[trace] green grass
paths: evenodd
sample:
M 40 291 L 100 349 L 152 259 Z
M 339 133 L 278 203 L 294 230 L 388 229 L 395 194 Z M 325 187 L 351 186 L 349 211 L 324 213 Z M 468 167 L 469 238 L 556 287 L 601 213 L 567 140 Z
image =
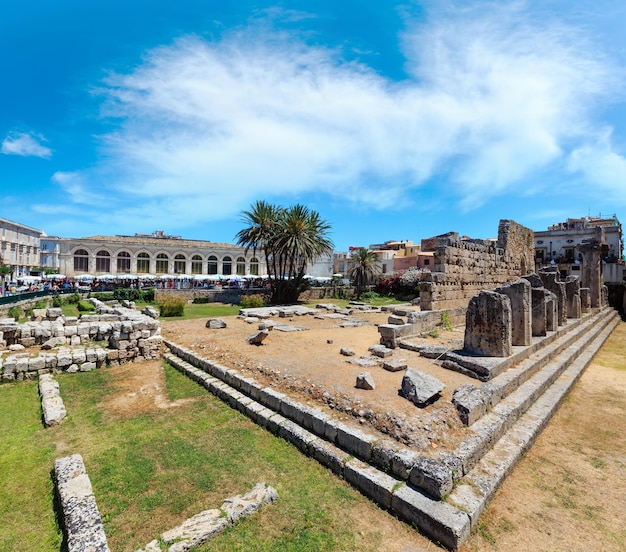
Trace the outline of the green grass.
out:
M 62 538 L 55 520 L 50 472 L 55 458 L 80 452 L 88 472 L 112 551 L 133 551 L 202 510 L 219 507 L 227 496 L 246 493 L 260 480 L 277 488 L 279 499 L 197 550 L 265 550 L 292 551 L 321 550 L 379 550 L 384 543 L 376 527 L 367 527 L 364 537 L 354 531 L 365 508 L 379 511 L 352 488 L 286 442 L 268 433 L 166 364 L 166 391 L 170 400 L 187 399 L 175 407 L 141 413 L 126 419 L 102 407 L 107 398 L 120 393 L 113 369 L 57 376 L 69 417 L 58 427 L 42 429 L 36 383 L 29 382 L 0 386 L 0 436 L 3 450 L 0 461 L 0 551 L 59 551 Z
M 219 303 L 208 303 L 202 304 L 186 303 L 183 316 L 162 318 L 163 321 L 170 321 L 217 317 L 227 316 L 231 316 L 239 314 L 240 307 L 237 305 L 226 305 Z
M 53 434 L 43 429 L 38 391 L 36 382 L 25 382 L 0 386 L 0 550 L 6 551 L 31 550 L 60 550 L 62 536 L 56 522 L 53 505 L 54 493 L 51 471 L 55 457 Z

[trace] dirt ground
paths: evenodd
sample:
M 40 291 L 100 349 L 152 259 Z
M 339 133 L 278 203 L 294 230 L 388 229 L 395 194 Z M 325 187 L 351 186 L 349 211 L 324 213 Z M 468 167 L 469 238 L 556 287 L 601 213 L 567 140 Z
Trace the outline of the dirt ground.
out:
M 461 551 L 621 551 L 626 549 L 626 441 L 623 436 L 626 428 L 626 324 L 621 324 L 583 376 L 552 421 L 498 492 Z M 421 433 L 435 433 L 423 443 L 433 451 L 442 446 L 452 446 L 464 431 L 454 420 L 449 401 L 452 390 L 463 383 L 477 383 L 462 375 L 446 371 L 408 351 L 396 352 L 392 358 L 406 358 L 409 365 L 433 374 L 446 384 L 442 399 L 425 409 L 419 409 L 398 395 L 403 372 L 388 372 L 379 367 L 365 369 L 349 364 L 339 352 L 341 347 L 350 347 L 359 356 L 368 354 L 368 347 L 379 342 L 375 324 L 385 321 L 387 315 L 363 315 L 369 324 L 354 328 L 338 328 L 336 320 L 321 320 L 308 316 L 279 321 L 309 328 L 299 332 L 272 332 L 260 347 L 248 345 L 244 339 L 255 331 L 257 326 L 234 317 L 225 317 L 228 327 L 222 330 L 210 330 L 205 327 L 206 319 L 163 323 L 163 336 L 208 357 L 245 372 L 259 381 L 280 386 L 301 399 L 325 408 L 333 405 L 336 414 L 374 430 L 371 419 L 396 411 L 407 424 L 394 427 L 400 435 L 414 426 Z M 164 378 L 160 361 L 118 367 L 120 394 L 107 405 L 107 410 L 117 416 L 129 416 L 141 411 L 163 408 L 175 408 L 179 401 L 170 402 L 163 396 Z M 436 546 L 406 526 L 399 530 L 396 519 L 381 511 L 375 519 L 363 519 L 364 524 L 375 524 L 391 537 L 385 550 L 399 552 L 439 550 Z M 368 370 L 377 382 L 374 392 L 354 388 L 356 374 Z M 452 344 L 462 337 L 462 331 L 456 330 L 424 341 Z M 452 428 L 452 437 L 444 437 L 443 427 Z
M 354 423 L 379 437 L 391 437 L 402 444 L 422 450 L 425 454 L 446 448 L 453 448 L 465 433 L 451 400 L 452 392 L 462 384 L 479 382 L 462 374 L 443 369 L 431 360 L 420 357 L 418 353 L 398 348 L 388 360 L 406 360 L 408 365 L 438 378 L 445 386 L 440 399 L 424 408 L 419 408 L 399 394 L 404 371 L 390 372 L 380 366 L 364 367 L 350 363 L 351 359 L 372 356 L 368 348 L 380 342 L 377 324 L 386 323 L 389 313 L 354 314 L 364 324 L 356 327 L 340 327 L 343 320 L 309 315 L 271 319 L 276 323 L 305 328 L 301 331 L 285 332 L 275 328 L 260 346 L 248 345 L 246 338 L 257 331 L 258 323 L 249 323 L 238 317 L 227 317 L 227 329 L 206 329 L 206 319 L 164 323 L 162 327 L 163 336 L 205 357 L 236 369 L 262 383 L 286 390 L 298 400 L 332 412 L 346 423 Z M 430 345 L 443 344 L 452 349 L 462 346 L 463 330 L 457 329 L 449 332 L 441 331 L 439 336 L 413 339 Z M 362 390 L 355 387 L 357 374 L 369 371 L 375 382 L 375 390 Z M 347 347 L 356 353 L 354 357 L 346 357 L 339 352 Z

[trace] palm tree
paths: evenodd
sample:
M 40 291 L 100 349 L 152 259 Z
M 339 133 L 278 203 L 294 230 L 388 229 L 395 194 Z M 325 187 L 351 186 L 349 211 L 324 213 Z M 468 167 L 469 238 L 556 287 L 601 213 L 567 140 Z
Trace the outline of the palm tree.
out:
M 379 260 L 375 252 L 362 247 L 353 251 L 349 258 L 353 265 L 348 272 L 349 277 L 353 279 L 356 290 L 356 298 L 359 300 L 364 287 L 368 284 L 380 273 Z
M 327 237 L 330 227 L 328 223 L 320 218 L 318 213 L 298 204 L 287 209 L 269 204 L 264 201 L 259 201 L 254 204 L 252 209 L 243 213 L 243 218 L 250 226 L 237 234 L 238 244 L 248 248 L 262 249 L 266 259 L 272 292 L 272 302 L 280 304 L 295 302 L 305 286 L 304 276 L 307 264 L 314 261 L 325 253 L 331 253 L 333 248 L 332 241 Z
M 272 247 L 273 239 L 278 231 L 278 222 L 283 210 L 282 208 L 275 206 L 264 201 L 260 200 L 253 204 L 252 209 L 242 213 L 242 221 L 250 225 L 236 234 L 237 243 L 246 248 L 246 252 L 251 248 L 255 254 L 257 250 L 262 250 L 266 258 L 266 262 L 269 263 L 269 254 Z

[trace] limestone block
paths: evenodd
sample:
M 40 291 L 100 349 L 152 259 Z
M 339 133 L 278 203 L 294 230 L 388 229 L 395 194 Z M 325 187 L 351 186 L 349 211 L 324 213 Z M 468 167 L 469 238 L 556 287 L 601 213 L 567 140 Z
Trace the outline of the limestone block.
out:
M 547 331 L 547 317 L 546 293 L 550 293 L 542 287 L 533 287 L 531 291 L 532 305 L 532 315 L 531 319 L 532 327 L 532 336 L 545 336 Z
M 265 339 L 269 336 L 269 330 L 260 330 L 255 333 L 251 335 L 247 338 L 247 342 L 252 345 L 260 346 Z
M 85 551 L 104 552 L 109 552 L 106 537 L 89 478 L 86 473 L 81 455 L 74 455 L 68 457 L 57 459 L 54 464 L 55 476 L 66 534 L 67 548 L 68 552 L 81 552 Z
M 390 315 L 388 318 L 387 322 L 388 324 L 401 325 L 405 324 L 405 323 L 404 319 L 399 316 L 394 315 Z
M 356 383 L 355 387 L 359 389 L 370 390 L 375 390 L 375 383 L 373 378 L 369 372 L 364 372 L 356 376 Z
M 408 365 L 406 360 L 402 360 L 398 359 L 399 360 L 388 360 L 383 362 L 382 366 L 385 370 L 393 372 L 401 371 L 406 369 Z
M 29 368 L 29 359 L 27 358 L 18 358 L 16 362 L 15 372 L 27 372 Z
M 442 382 L 432 376 L 411 368 L 408 368 L 402 380 L 401 395 L 421 407 L 425 406 L 437 398 L 445 386 Z
M 466 323 L 464 345 L 464 349 L 471 354 L 490 357 L 506 357 L 512 355 L 512 312 L 510 299 L 505 295 L 489 291 L 482 291 L 470 300 L 466 316 Z
M 222 319 L 218 318 L 212 318 L 207 321 L 206 326 L 207 328 L 212 329 L 219 329 L 226 328 L 227 326 L 226 322 Z M 260 328 L 258 329 L 262 329 L 264 328 Z
M 46 317 L 50 320 L 56 320 L 62 317 L 63 316 L 62 309 L 60 308 L 48 308 L 47 311 L 47 315 Z
M 425 457 L 420 457 L 415 463 L 410 472 L 409 477 L 410 483 L 437 499 L 440 500 L 453 489 L 453 479 L 451 469 L 433 459 Z
M 375 356 L 381 358 L 385 358 L 389 357 L 393 355 L 393 350 L 389 348 L 379 344 L 380 345 L 374 345 L 369 347 L 369 351 Z
M 525 279 L 521 279 L 517 281 L 505 284 L 493 290 L 506 296 L 511 300 L 512 322 L 511 326 L 512 338 L 512 345 L 517 346 L 528 346 L 531 344 L 532 332 L 532 315 L 531 310 L 532 306 L 531 285 L 529 281 Z
M 45 358 L 40 356 L 33 358 L 29 359 L 29 371 L 35 371 L 45 369 Z
M 36 321 L 41 321 L 46 317 L 47 313 L 47 309 L 43 308 L 45 309 L 33 309 L 33 313 L 31 319 L 31 320 Z

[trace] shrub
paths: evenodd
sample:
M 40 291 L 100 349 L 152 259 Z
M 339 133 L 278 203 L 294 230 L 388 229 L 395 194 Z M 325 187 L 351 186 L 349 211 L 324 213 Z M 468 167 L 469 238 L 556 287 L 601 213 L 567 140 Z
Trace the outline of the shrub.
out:
M 374 290 L 379 294 L 385 296 L 394 296 L 401 292 L 400 275 L 391 275 L 380 279 L 376 283 Z
M 421 272 L 414 269 L 409 269 L 401 275 L 396 274 L 381 278 L 377 281 L 374 290 L 382 296 L 392 296 L 400 300 L 410 300 L 419 295 L 419 280 Z
M 86 312 L 93 311 L 94 309 L 94 305 L 90 302 L 86 300 L 81 300 L 77 303 L 77 307 L 78 311 L 82 312 Z
M 184 311 L 185 302 L 183 299 L 170 296 L 165 296 L 160 298 L 158 302 L 158 306 L 162 317 L 167 317 L 184 316 Z
M 380 294 L 375 291 L 367 291 L 361 294 L 361 299 L 364 301 L 370 301 L 375 300 L 380 298 Z
M 36 300 L 34 307 L 36 309 L 43 309 L 48 307 L 48 299 L 41 299 L 37 301 Z
M 443 311 L 441 315 L 441 320 L 443 328 L 447 331 L 451 331 L 453 328 L 448 312 Z
M 63 304 L 63 302 L 61 298 L 57 295 L 53 296 L 52 305 L 55 308 L 60 308 Z
M 257 308 L 266 306 L 265 300 L 263 296 L 259 294 L 251 295 L 241 297 L 240 304 L 239 302 L 240 307 L 245 308 Z
M 66 304 L 71 304 L 78 305 L 81 300 L 81 296 L 77 293 L 71 293 L 65 300 Z
M 197 297 L 192 300 L 193 305 L 194 304 L 207 304 L 210 302 L 211 302 L 209 297 Z
M 121 301 L 125 300 L 137 302 L 140 301 L 146 302 L 150 302 L 154 300 L 154 288 L 144 290 L 133 288 L 118 288 L 113 291 L 113 298 L 116 300 Z
M 8 309 L 8 315 L 10 318 L 14 318 L 15 320 L 19 320 L 21 317 L 23 312 L 22 307 L 16 305 Z
M 103 302 L 112 300 L 113 298 L 113 293 L 111 292 L 98 292 L 94 293 L 90 293 L 89 296 Z

